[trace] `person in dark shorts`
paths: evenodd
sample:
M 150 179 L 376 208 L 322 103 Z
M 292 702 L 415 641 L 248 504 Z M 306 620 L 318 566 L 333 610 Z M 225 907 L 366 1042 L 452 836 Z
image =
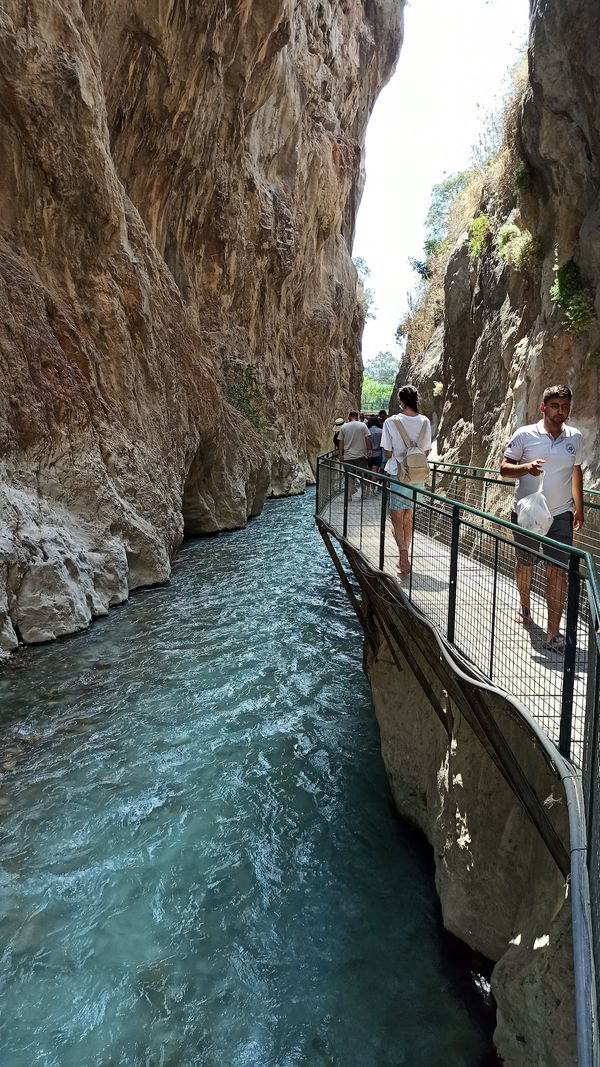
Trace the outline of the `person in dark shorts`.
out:
M 338 430 L 338 454 L 340 461 L 346 465 L 367 469 L 372 453 L 370 433 L 365 423 L 359 420 L 359 413 L 354 410 L 349 413 L 349 419 Z M 351 479 L 351 485 L 353 489 L 350 500 L 355 502 L 361 499 L 362 495 L 361 483 L 356 479 Z
M 379 418 L 373 416 L 368 419 L 367 426 L 369 430 L 371 441 L 372 454 L 369 460 L 369 469 L 377 473 L 383 468 L 381 443 L 382 433 L 382 426 Z
M 554 520 L 546 536 L 569 546 L 573 541 L 573 532 L 581 529 L 584 523 L 582 470 L 579 457 L 582 443 L 581 430 L 565 424 L 571 410 L 572 394 L 568 386 L 559 385 L 546 388 L 540 408 L 543 418 L 537 423 L 520 427 L 512 436 L 506 448 L 500 468 L 501 477 L 517 479 L 515 503 L 538 489 L 540 475 L 544 475 L 542 492 Z M 530 592 L 534 565 L 542 557 L 546 562 L 547 637 L 544 648 L 563 653 L 565 643 L 560 628 L 566 593 L 567 574 L 563 567 L 569 555 L 544 545 L 540 555 L 538 543 L 524 533 L 515 533 L 516 551 L 515 577 L 521 604 L 518 619 L 525 625 L 531 625 Z M 518 525 L 516 507 L 511 514 L 511 521 Z

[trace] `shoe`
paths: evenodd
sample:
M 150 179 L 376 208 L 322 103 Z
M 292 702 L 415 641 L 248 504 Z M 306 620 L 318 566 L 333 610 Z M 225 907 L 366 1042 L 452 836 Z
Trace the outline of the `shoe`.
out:
M 542 647 L 547 650 L 563 654 L 565 650 L 565 637 L 559 633 L 554 635 L 553 635 L 545 641 Z
M 520 622 L 524 626 L 531 626 L 533 623 L 533 621 L 530 609 L 525 609 L 521 608 L 518 612 L 516 616 L 516 621 Z

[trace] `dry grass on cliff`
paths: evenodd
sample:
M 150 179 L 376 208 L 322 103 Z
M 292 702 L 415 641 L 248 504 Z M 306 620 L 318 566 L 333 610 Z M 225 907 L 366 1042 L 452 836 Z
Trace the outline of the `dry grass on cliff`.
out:
M 427 262 L 432 275 L 427 281 L 422 283 L 415 297 L 409 296 L 407 313 L 401 321 L 398 328 L 398 337 L 407 337 L 406 359 L 409 363 L 418 358 L 430 342 L 437 327 L 443 319 L 444 307 L 444 280 L 451 254 L 462 235 L 466 235 L 469 224 L 480 203 L 482 192 L 482 180 L 480 175 L 474 171 L 468 183 L 457 198 L 452 207 L 448 219 L 447 236 L 440 246 Z
M 528 83 L 528 73 L 527 56 L 525 51 L 511 70 L 509 86 L 500 109 L 487 117 L 480 140 L 473 150 L 473 167 L 479 174 L 488 198 L 502 209 L 509 210 L 516 198 L 516 177 L 523 164 L 520 130 L 520 113 L 522 100 Z
M 408 311 L 399 324 L 397 336 L 407 338 L 406 359 L 409 363 L 418 359 L 429 343 L 444 314 L 444 281 L 450 257 L 461 236 L 465 237 L 473 218 L 480 212 L 494 205 L 493 211 L 508 212 L 516 199 L 516 178 L 522 165 L 519 120 L 521 103 L 527 84 L 527 58 L 525 52 L 511 72 L 511 83 L 501 108 L 486 117 L 478 143 L 473 148 L 470 180 L 455 200 L 449 214 L 446 238 L 427 262 L 431 273 L 427 282 L 422 282 L 415 296 L 409 298 Z

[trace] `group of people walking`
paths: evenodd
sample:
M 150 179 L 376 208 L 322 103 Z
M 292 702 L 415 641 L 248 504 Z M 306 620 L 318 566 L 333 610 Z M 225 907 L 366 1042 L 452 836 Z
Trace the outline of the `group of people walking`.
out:
M 511 521 L 519 526 L 519 510 L 524 499 L 540 489 L 549 512 L 547 536 L 566 545 L 573 544 L 573 532 L 581 529 L 584 521 L 581 457 L 582 434 L 580 430 L 567 424 L 571 409 L 572 393 L 568 386 L 556 385 L 545 389 L 540 406 L 541 418 L 538 422 L 518 428 L 508 442 L 500 467 L 501 477 L 517 481 Z M 415 489 L 424 489 L 424 480 L 415 480 L 407 470 L 407 456 L 421 452 L 426 470 L 426 459 L 432 445 L 430 420 L 419 412 L 417 389 L 407 384 L 398 391 L 400 413 L 389 417 L 384 410 L 364 421 L 358 411 L 350 411 L 348 420 L 337 419 L 334 429 L 334 447 L 342 464 L 389 475 L 389 513 L 399 554 L 397 568 L 402 576 L 409 575 Z M 538 560 L 543 559 L 546 564 L 547 631 L 545 649 L 562 653 L 566 644 L 560 628 L 566 596 L 567 577 L 565 567 L 568 556 L 548 546 L 539 551 L 539 543 L 524 531 L 515 533 L 516 553 L 515 577 L 520 600 L 517 621 L 526 627 L 532 626 L 531 593 L 533 570 Z M 364 490 L 357 478 L 350 499 L 354 503 L 361 499 Z
M 350 466 L 368 469 L 375 473 L 383 472 L 390 476 L 389 510 L 395 539 L 399 550 L 398 569 L 403 576 L 410 574 L 409 552 L 412 539 L 414 489 L 424 489 L 424 481 L 411 481 L 409 487 L 406 483 L 405 459 L 410 448 L 418 447 L 426 457 L 432 446 L 430 419 L 419 412 L 417 389 L 411 385 L 405 385 L 397 392 L 401 412 L 389 417 L 383 409 L 365 422 L 361 421 L 358 411 L 351 411 L 347 422 L 336 420 L 334 442 L 340 461 Z M 350 497 L 351 502 L 360 501 L 363 491 L 360 482 L 356 482 L 356 487 Z

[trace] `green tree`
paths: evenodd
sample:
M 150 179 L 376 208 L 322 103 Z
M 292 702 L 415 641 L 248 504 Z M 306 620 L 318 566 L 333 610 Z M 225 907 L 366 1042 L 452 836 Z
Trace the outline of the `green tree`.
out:
M 440 249 L 448 236 L 450 214 L 456 201 L 471 179 L 471 173 L 467 171 L 461 171 L 434 185 L 432 189 L 430 204 L 425 222 L 425 233 L 424 250 L 422 258 L 409 258 L 409 263 L 423 281 L 429 281 L 432 276 L 432 262 L 435 255 Z
M 392 391 L 392 384 L 382 384 L 378 382 L 366 375 L 363 380 L 361 399 L 361 409 L 367 411 L 376 411 L 382 408 L 388 409 Z
M 357 291 L 358 301 L 362 311 L 365 320 L 376 318 L 375 312 L 374 297 L 373 291 L 366 285 L 366 280 L 370 275 L 371 271 L 363 257 L 357 256 L 352 259 L 358 275 L 357 284 Z
M 397 374 L 399 370 L 399 359 L 393 355 L 392 351 L 380 351 L 376 357 L 365 365 L 365 369 L 366 375 L 377 383 L 388 386 L 393 386 Z
M 449 216 L 456 199 L 465 188 L 471 179 L 471 173 L 465 170 L 453 175 L 434 185 L 432 189 L 430 205 L 425 221 L 426 231 L 425 248 L 426 254 L 431 254 L 447 236 Z
M 353 262 L 358 274 L 364 279 L 370 276 L 371 271 L 363 257 L 357 256 L 353 258 Z

